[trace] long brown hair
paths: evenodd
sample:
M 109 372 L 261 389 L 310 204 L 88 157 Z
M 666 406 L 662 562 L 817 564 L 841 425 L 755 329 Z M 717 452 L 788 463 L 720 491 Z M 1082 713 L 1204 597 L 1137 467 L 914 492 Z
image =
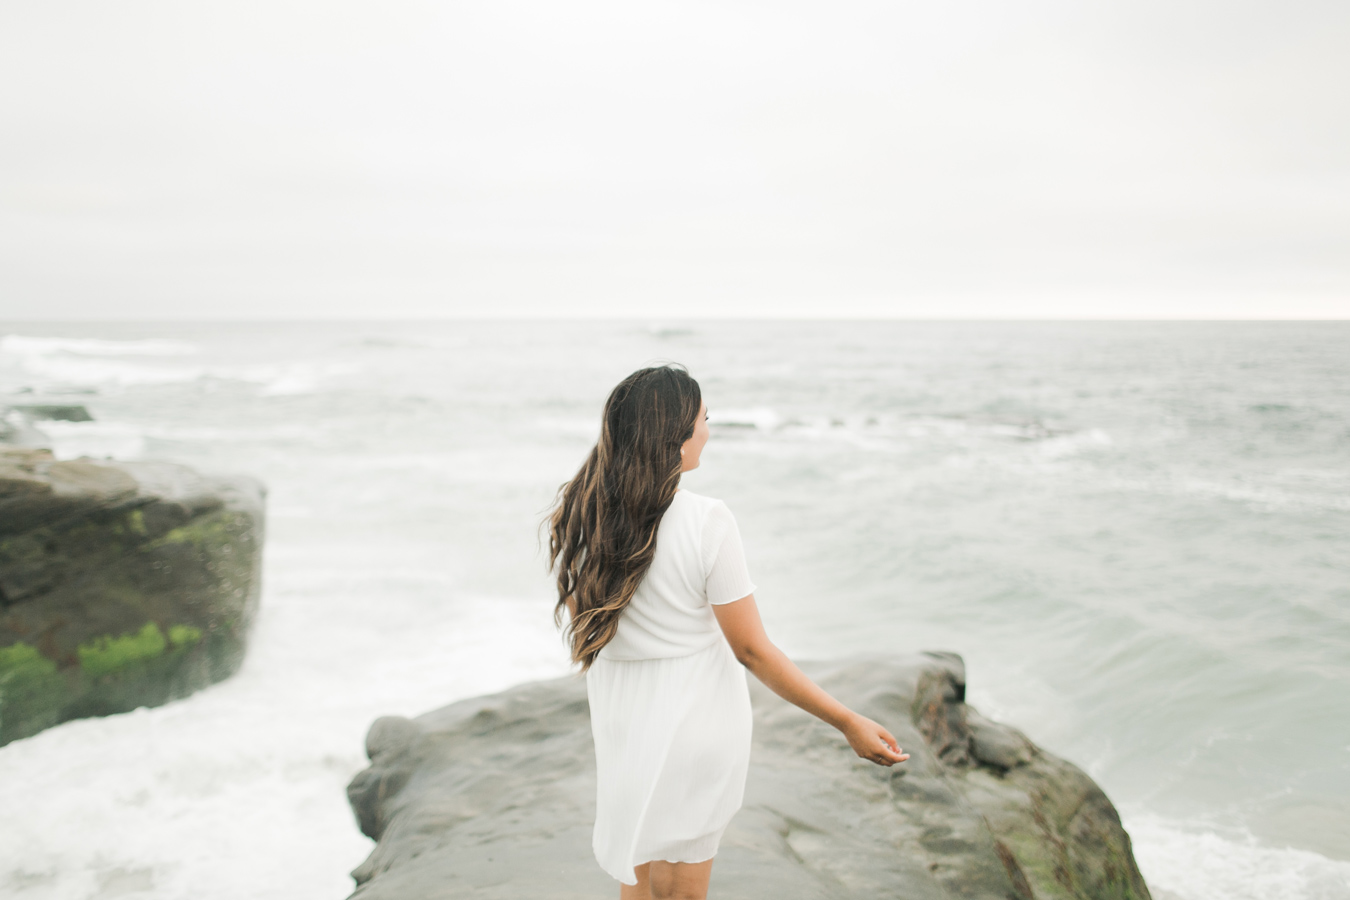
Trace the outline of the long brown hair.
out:
M 571 607 L 566 631 L 573 661 L 588 669 L 604 646 L 615 636 L 620 618 L 655 557 L 657 528 L 678 487 L 681 471 L 681 445 L 692 436 L 701 403 L 700 385 L 681 367 L 668 365 L 637 370 L 616 386 L 605 403 L 600 438 L 575 477 L 560 487 L 549 521 L 549 565 L 557 574 L 558 600 L 553 618 L 561 626 L 564 611 Z

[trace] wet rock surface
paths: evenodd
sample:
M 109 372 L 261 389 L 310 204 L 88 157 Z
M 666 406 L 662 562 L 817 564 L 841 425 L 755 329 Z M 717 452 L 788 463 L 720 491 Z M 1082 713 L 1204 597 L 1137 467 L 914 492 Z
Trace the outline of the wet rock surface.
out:
M 969 898 L 973 900 L 1149 900 L 1115 807 L 1080 769 L 1036 747 L 1020 732 L 982 717 L 964 702 L 964 665 L 956 654 L 930 653 L 898 658 L 804 664 L 803 669 L 843 702 L 889 727 L 913 758 L 889 770 L 857 759 L 839 733 L 776 697 L 751 678 L 756 730 L 745 802 L 724 838 L 714 867 L 710 897 L 810 900 Z M 467 700 L 410 720 L 391 716 L 375 721 L 366 740 L 371 763 L 347 789 L 361 830 L 379 843 L 354 874 L 359 900 L 431 900 L 435 898 L 579 898 L 617 895 L 615 884 L 594 862 L 589 848 L 594 806 L 594 764 L 584 680 L 568 678 L 520 686 L 497 695 Z
M 55 460 L 48 450 L 0 446 L 0 745 L 72 718 L 120 712 L 181 697 L 232 674 L 242 661 L 247 634 L 258 605 L 263 534 L 263 489 L 247 478 L 210 478 L 173 463 Z

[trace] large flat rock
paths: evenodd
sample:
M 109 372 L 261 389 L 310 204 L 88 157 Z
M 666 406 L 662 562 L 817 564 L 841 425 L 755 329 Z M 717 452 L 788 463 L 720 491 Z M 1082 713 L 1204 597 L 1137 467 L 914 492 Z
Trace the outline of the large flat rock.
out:
M 242 662 L 247 634 L 258 605 L 263 539 L 263 488 L 248 478 L 209 478 L 176 464 L 148 462 L 124 463 L 86 459 L 55 461 L 48 450 L 0 446 L 0 745 L 71 718 L 120 712 L 181 697 L 232 674 Z
M 752 900 L 952 900 L 1149 899 L 1115 808 L 1083 771 L 1035 746 L 1018 731 L 983 718 L 965 703 L 964 665 L 956 654 L 933 653 L 890 659 L 804 664 L 802 668 L 840 700 L 890 728 L 913 758 L 888 770 L 857 759 L 839 733 L 774 696 L 751 678 L 755 734 L 745 803 L 725 836 L 714 867 L 710 897 Z M 358 885 L 352 900 L 435 900 L 439 898 L 590 898 L 618 895 L 614 882 L 596 866 L 589 847 L 595 794 L 594 759 L 584 681 L 568 677 L 457 703 L 411 720 L 392 716 L 376 720 L 366 740 L 371 765 L 352 781 L 347 791 L 362 831 L 379 843 L 353 875 Z

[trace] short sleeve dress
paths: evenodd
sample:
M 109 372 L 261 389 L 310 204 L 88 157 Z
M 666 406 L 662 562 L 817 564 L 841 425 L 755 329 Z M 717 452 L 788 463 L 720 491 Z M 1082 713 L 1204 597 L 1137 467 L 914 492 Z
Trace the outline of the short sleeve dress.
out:
M 593 852 L 604 871 L 625 884 L 636 884 L 634 867 L 650 861 L 700 862 L 713 858 L 726 827 L 742 802 L 751 742 L 751 711 L 745 670 L 735 658 L 716 621 L 711 606 L 735 601 L 753 593 L 736 522 L 723 502 L 680 489 L 659 524 L 654 560 L 629 605 L 620 616 L 616 637 L 602 649 L 586 675 L 597 764 L 597 808 L 593 836 Z

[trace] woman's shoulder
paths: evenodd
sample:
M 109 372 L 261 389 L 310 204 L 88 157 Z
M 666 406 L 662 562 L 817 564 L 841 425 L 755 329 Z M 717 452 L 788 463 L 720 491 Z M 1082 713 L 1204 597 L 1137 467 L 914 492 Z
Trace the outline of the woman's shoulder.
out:
M 725 503 L 721 500 L 680 488 L 676 493 L 672 506 L 679 505 L 690 514 L 703 518 L 713 514 L 719 516 L 730 515 Z

